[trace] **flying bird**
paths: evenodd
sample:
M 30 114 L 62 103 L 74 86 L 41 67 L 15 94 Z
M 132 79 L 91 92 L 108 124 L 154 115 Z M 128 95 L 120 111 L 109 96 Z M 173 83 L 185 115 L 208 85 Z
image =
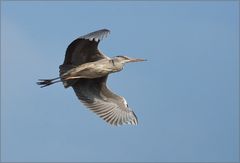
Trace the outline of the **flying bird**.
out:
M 45 87 L 58 82 L 62 82 L 65 88 L 72 87 L 75 93 L 79 99 L 84 105 L 110 124 L 113 125 L 131 124 L 136 125 L 138 122 L 137 118 L 135 114 L 129 107 L 124 97 L 118 95 L 114 93 L 108 88 L 106 84 L 107 80 L 109 74 L 121 71 L 126 63 L 132 62 L 136 62 L 145 61 L 145 59 L 140 59 L 132 58 L 125 56 L 118 56 L 111 58 L 108 57 L 98 50 L 98 46 L 99 42 L 111 32 L 107 29 L 103 29 L 81 36 L 73 41 L 67 48 L 63 64 L 59 66 L 59 77 L 51 79 L 41 79 L 36 83 L 42 87 Z

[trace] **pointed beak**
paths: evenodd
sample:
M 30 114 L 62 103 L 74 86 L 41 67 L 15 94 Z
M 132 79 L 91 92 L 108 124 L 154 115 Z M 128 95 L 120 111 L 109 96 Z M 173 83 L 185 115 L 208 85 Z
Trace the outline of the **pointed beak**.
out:
M 126 62 L 135 62 L 148 61 L 145 59 L 141 59 L 135 58 L 131 58 Z

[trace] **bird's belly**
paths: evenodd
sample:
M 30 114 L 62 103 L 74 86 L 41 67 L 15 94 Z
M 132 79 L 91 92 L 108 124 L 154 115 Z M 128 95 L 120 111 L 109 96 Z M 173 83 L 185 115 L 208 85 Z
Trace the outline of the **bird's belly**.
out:
M 84 72 L 83 72 L 80 74 L 86 76 L 84 77 L 92 78 L 96 78 L 105 76 L 111 73 L 117 72 L 121 70 L 121 69 L 116 68 L 115 66 L 109 65 L 96 65 L 90 68 L 89 69 L 88 71 Z
M 87 78 L 96 78 L 105 76 L 110 73 L 108 72 L 110 71 L 96 69 L 92 69 L 88 71 L 85 73 L 84 71 L 81 75 L 81 76 L 85 76 Z
M 100 77 L 108 75 L 110 73 L 116 72 L 120 70 L 118 70 L 113 67 L 109 66 L 110 67 L 106 66 L 99 65 L 95 67 L 90 70 L 91 71 L 90 75 L 91 73 L 91 76 L 96 77 Z
M 110 65 L 112 64 L 89 64 L 84 67 L 81 66 L 73 69 L 68 72 L 62 76 L 67 80 L 69 79 L 84 78 L 97 78 L 105 76 L 109 74 L 110 73 L 112 73 L 120 71 L 122 69 L 120 69 L 115 66 Z

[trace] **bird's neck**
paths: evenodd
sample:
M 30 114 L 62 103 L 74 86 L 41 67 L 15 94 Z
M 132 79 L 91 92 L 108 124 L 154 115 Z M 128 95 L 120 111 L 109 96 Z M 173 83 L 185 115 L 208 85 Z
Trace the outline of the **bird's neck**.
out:
M 111 68 L 112 72 L 117 72 L 122 70 L 124 65 L 120 62 L 114 59 L 110 59 L 112 60 L 109 60 L 109 65 Z

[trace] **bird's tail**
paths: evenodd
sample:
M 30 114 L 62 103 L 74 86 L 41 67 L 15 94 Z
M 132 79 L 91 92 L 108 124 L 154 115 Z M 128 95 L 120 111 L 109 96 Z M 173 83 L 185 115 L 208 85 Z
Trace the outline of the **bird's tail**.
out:
M 61 82 L 61 80 L 56 80 L 61 78 L 59 77 L 51 79 L 38 79 L 40 80 L 36 83 L 39 85 L 41 85 L 41 88 L 51 85 L 58 82 Z

